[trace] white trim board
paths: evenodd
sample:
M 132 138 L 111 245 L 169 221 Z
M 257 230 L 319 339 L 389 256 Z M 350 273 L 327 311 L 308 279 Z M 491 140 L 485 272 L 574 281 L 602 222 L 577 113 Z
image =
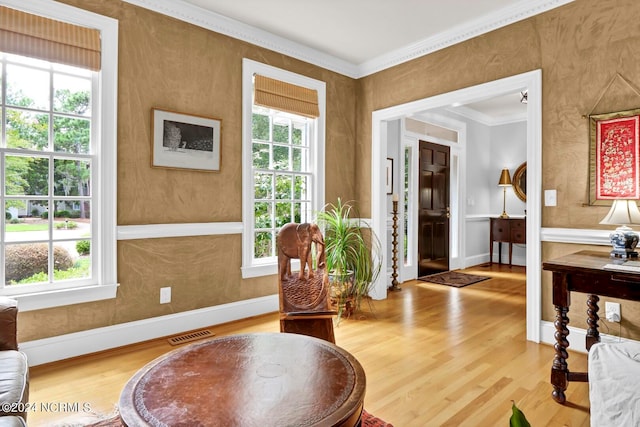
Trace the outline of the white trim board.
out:
M 587 353 L 586 344 L 586 329 L 584 329 L 568 326 L 569 332 L 568 341 L 573 344 L 568 347 L 568 349 L 583 353 Z M 546 321 L 542 321 L 540 325 L 541 335 L 541 342 L 545 344 L 554 345 L 556 344 L 555 335 L 556 329 L 553 322 Z M 609 343 L 622 342 L 640 342 L 609 334 L 600 333 L 601 342 Z M 599 330 L 602 331 L 602 324 L 600 324 Z M 614 331 L 615 333 L 615 328 L 609 328 Z
M 352 78 L 361 78 L 437 51 L 564 5 L 575 0 L 523 0 L 509 7 L 497 12 L 401 48 L 360 64 L 354 64 L 344 60 L 274 34 L 179 0 L 124 0 L 124 1 L 201 27 L 243 41 L 307 62 Z
M 117 240 L 143 239 L 177 237 L 213 235 L 240 234 L 244 231 L 242 222 L 211 222 L 209 223 L 189 223 L 167 224 L 131 225 L 117 227 Z
M 104 327 L 58 336 L 20 343 L 20 350 L 26 353 L 30 366 L 34 366 L 92 353 L 177 334 L 188 331 L 250 317 L 278 311 L 278 294 L 184 312 Z
M 584 229 L 558 228 L 541 228 L 541 240 L 547 242 L 582 244 L 593 245 L 600 245 L 611 246 L 609 235 L 611 231 L 606 230 Z

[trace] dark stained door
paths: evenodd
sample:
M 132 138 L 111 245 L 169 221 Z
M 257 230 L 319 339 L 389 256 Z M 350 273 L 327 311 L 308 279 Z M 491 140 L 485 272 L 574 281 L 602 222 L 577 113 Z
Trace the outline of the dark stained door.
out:
M 450 221 L 449 202 L 450 182 L 449 178 L 450 164 L 450 148 L 448 147 L 424 141 L 419 141 L 419 212 L 418 237 L 419 277 L 449 270 L 449 225 Z

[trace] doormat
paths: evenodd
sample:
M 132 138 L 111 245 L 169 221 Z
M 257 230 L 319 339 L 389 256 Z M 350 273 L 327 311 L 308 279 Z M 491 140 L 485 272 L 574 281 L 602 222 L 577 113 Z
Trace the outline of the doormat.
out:
M 489 279 L 490 277 L 475 275 L 453 271 L 449 271 L 447 272 L 439 273 L 418 278 L 419 280 L 431 283 L 446 285 L 459 288 L 463 287 Z

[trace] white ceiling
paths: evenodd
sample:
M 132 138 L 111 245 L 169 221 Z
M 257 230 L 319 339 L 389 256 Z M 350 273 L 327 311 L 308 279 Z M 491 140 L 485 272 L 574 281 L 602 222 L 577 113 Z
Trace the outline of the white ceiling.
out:
M 445 109 L 448 111 L 490 126 L 506 124 L 526 120 L 527 114 L 527 104 L 522 92 L 516 92 L 462 105 L 454 105 Z
M 189 3 L 302 44 L 355 64 L 360 64 L 449 30 L 457 26 L 462 27 L 474 21 L 480 21 L 519 4 L 521 0 L 320 0 L 184 0 Z

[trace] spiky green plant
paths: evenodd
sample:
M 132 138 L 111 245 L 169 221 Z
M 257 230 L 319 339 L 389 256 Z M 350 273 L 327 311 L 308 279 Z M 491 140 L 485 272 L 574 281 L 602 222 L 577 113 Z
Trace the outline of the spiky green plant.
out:
M 329 273 L 339 278 L 353 277 L 352 285 L 344 286 L 338 297 L 342 303 L 347 297 L 354 297 L 356 309 L 359 308 L 362 297 L 368 295 L 371 284 L 376 280 L 381 270 L 380 251 L 380 241 L 365 221 L 357 218 L 351 218 L 353 210 L 352 202 L 343 202 L 339 197 L 336 204 L 327 204 L 323 210 L 317 214 L 317 222 L 324 230 L 326 268 Z M 339 305 L 339 317 L 343 307 Z

